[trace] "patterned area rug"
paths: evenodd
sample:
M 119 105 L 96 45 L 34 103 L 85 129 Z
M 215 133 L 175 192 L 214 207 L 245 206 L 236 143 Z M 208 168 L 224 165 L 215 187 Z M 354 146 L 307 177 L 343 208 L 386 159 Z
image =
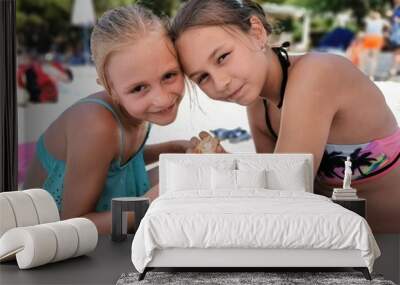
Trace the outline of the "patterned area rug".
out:
M 234 285 L 256 284 L 279 285 L 315 284 L 334 285 L 354 285 L 363 284 L 396 285 L 392 281 L 384 280 L 382 276 L 372 274 L 373 281 L 366 280 L 361 272 L 148 272 L 144 280 L 138 281 L 139 273 L 134 273 L 122 274 L 116 285 L 126 285 L 141 284 L 139 285 L 151 284 L 164 285 L 162 284 L 179 285 L 193 284 Z

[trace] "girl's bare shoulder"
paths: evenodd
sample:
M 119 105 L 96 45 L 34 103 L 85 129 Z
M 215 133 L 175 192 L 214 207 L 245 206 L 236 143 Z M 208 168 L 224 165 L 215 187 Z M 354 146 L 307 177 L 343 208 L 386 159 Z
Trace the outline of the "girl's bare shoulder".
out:
M 110 110 L 99 104 L 95 103 L 78 103 L 66 111 L 63 118 L 67 137 L 74 136 L 78 136 L 82 139 L 86 139 L 90 140 L 94 139 L 100 141 L 107 141 L 114 144 L 116 139 L 118 139 L 118 130 L 119 126 L 116 119 Z M 91 95 L 87 98 L 93 98 Z
M 331 76 L 343 71 L 349 70 L 353 72 L 357 71 L 356 67 L 352 64 L 350 60 L 343 56 L 334 54 L 314 52 L 312 52 L 299 56 L 293 57 L 293 63 L 290 69 L 292 74 L 301 75 L 299 74 L 308 75 L 313 75 L 314 77 L 318 77 Z
M 328 110 L 337 110 L 341 104 L 342 98 L 341 94 L 346 94 L 355 78 L 358 71 L 349 60 L 342 56 L 332 54 L 311 52 L 304 55 L 291 58 L 291 63 L 285 96 L 286 100 L 286 105 L 298 106 L 302 104 L 308 105 L 317 102 L 322 106 L 325 105 Z
M 302 90 L 307 93 L 317 93 L 321 96 L 330 96 L 334 92 L 337 96 L 342 93 L 345 94 L 347 89 L 351 88 L 355 81 L 363 82 L 362 74 L 348 59 L 343 56 L 333 54 L 312 52 L 301 56 L 295 57 L 289 70 L 288 88 L 294 91 L 301 91 Z

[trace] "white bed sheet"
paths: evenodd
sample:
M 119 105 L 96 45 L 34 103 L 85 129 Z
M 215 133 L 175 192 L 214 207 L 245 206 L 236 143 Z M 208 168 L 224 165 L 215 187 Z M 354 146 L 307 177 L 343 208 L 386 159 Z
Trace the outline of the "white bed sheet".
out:
M 152 203 L 136 233 L 132 245 L 132 261 L 136 269 L 141 273 L 152 259 L 155 249 L 178 248 L 267 248 L 280 249 L 284 248 L 293 249 L 358 249 L 371 273 L 374 261 L 380 255 L 380 251 L 366 221 L 360 216 L 332 202 L 328 198 L 307 192 L 258 189 L 249 189 L 237 191 L 227 191 L 210 192 L 193 190 L 189 191 L 167 193 L 161 196 Z

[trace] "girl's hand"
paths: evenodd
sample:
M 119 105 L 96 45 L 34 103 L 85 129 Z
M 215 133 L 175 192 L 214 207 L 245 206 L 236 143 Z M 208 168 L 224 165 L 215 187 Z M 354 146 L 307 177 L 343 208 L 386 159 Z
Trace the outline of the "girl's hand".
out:
M 177 153 L 187 153 L 188 151 L 192 146 L 192 145 L 191 141 L 185 140 L 178 140 L 174 142 L 174 143 L 177 149 Z
M 192 137 L 190 141 L 191 145 L 192 146 L 188 149 L 187 153 L 204 153 L 200 150 L 199 149 L 199 144 L 206 139 L 210 137 L 212 137 L 208 132 L 202 131 L 199 134 L 199 138 L 195 137 Z M 216 139 L 218 142 L 214 150 L 213 149 L 213 153 L 227 153 L 223 147 L 221 145 L 219 140 L 215 138 L 212 139 Z

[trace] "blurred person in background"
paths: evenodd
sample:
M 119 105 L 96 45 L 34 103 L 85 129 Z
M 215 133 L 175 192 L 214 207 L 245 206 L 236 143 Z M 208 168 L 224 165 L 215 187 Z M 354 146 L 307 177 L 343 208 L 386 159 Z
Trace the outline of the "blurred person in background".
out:
M 391 25 L 390 36 L 389 40 L 391 49 L 393 49 L 394 55 L 394 59 L 393 64 L 391 68 L 390 73 L 391 76 L 395 76 L 399 74 L 400 68 L 400 0 L 395 0 L 394 3 L 395 5 L 393 13 L 391 20 Z
M 377 66 L 379 54 L 384 44 L 384 33 L 385 27 L 389 26 L 388 22 L 384 19 L 382 17 L 380 13 L 376 11 L 371 11 L 369 15 L 365 20 L 365 30 L 363 42 L 363 48 L 364 50 L 361 63 L 361 69 L 373 80 Z

